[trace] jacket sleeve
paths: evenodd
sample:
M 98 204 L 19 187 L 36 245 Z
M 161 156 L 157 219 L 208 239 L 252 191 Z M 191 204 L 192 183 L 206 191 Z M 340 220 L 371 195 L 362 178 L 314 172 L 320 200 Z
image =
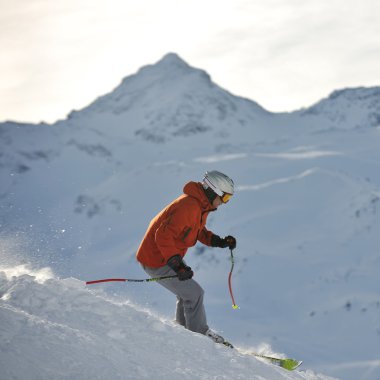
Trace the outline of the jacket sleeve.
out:
M 211 238 L 214 234 L 205 227 L 200 231 L 200 232 L 198 236 L 198 240 L 205 245 L 209 246 L 213 246 L 211 244 Z
M 155 236 L 155 242 L 166 262 L 169 258 L 177 254 L 181 254 L 183 256 L 186 250 L 178 248 L 176 242 L 180 241 L 183 236 L 181 235 L 186 235 L 186 229 L 192 227 L 194 216 L 192 210 L 187 207 L 177 207 L 177 208 L 169 212 L 166 218 L 162 222 L 156 231 Z

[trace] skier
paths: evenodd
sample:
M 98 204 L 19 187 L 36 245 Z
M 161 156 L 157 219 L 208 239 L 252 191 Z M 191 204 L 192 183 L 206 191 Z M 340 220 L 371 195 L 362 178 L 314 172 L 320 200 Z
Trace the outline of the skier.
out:
M 167 206 L 152 219 L 138 250 L 136 256 L 146 273 L 152 277 L 164 276 L 177 274 L 178 278 L 158 282 L 177 296 L 176 315 L 176 322 L 189 330 L 203 334 L 207 336 L 217 343 L 224 343 L 224 338 L 208 327 L 203 301 L 204 291 L 198 283 L 192 279 L 194 272 L 183 260 L 188 248 L 195 245 L 198 240 L 207 246 L 234 249 L 236 245 L 236 239 L 232 236 L 221 237 L 208 230 L 205 225 L 209 213 L 216 210 L 221 205 L 228 202 L 234 192 L 234 183 L 229 177 L 219 171 L 207 171 L 202 182 L 188 182 L 183 189 L 184 193 Z

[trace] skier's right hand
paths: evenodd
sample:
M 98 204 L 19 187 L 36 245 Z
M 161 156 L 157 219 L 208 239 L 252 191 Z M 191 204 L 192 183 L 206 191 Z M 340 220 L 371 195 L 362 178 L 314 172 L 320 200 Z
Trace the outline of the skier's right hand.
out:
M 188 280 L 192 278 L 194 274 L 191 268 L 184 263 L 181 256 L 178 254 L 173 256 L 167 261 L 167 265 L 173 270 L 177 273 L 179 281 L 183 281 Z
M 194 274 L 191 268 L 192 267 L 186 266 L 183 269 L 178 272 L 178 278 L 181 282 L 182 281 L 188 280 L 192 278 Z

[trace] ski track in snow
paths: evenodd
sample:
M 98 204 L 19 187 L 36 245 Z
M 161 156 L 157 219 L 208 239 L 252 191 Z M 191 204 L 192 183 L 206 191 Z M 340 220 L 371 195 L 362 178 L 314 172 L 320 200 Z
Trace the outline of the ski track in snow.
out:
M 292 160 L 298 160 L 313 159 L 323 157 L 335 156 L 342 155 L 342 153 L 334 151 L 325 151 L 316 150 L 312 151 L 296 152 L 272 153 L 255 153 L 254 155 L 258 157 L 273 158 Z
M 243 153 L 236 153 L 232 154 L 226 154 L 214 155 L 202 157 L 194 158 L 193 161 L 197 163 L 206 163 L 206 164 L 222 162 L 223 161 L 227 161 L 245 158 L 247 157 L 247 154 Z
M 318 169 L 314 168 L 315 169 L 309 169 L 300 173 L 300 174 L 293 176 L 281 178 L 266 182 L 261 184 L 255 185 L 240 185 L 235 188 L 239 191 L 259 191 L 269 187 L 281 184 L 284 184 L 302 179 L 306 177 L 314 174 Z
M 303 146 L 298 148 L 293 149 L 289 152 L 271 153 L 253 153 L 252 155 L 257 157 L 272 158 L 292 160 L 298 160 L 313 159 L 322 157 L 337 156 L 343 153 L 335 151 L 311 150 L 306 150 Z M 232 153 L 230 154 L 220 154 L 194 158 L 193 161 L 197 163 L 202 163 L 207 164 L 246 158 L 250 155 L 243 153 Z

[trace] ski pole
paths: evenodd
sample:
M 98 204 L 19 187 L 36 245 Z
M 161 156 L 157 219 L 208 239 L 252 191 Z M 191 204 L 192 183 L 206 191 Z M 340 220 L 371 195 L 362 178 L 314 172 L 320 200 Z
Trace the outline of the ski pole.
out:
M 231 257 L 230 255 L 231 263 L 231 267 L 229 275 L 228 280 L 229 289 L 232 301 L 232 307 L 233 309 L 237 309 L 239 308 L 238 305 L 236 305 L 233 294 L 232 290 L 231 281 L 232 274 L 234 267 L 234 262 L 233 249 L 230 249 Z
M 177 275 L 172 275 L 168 276 L 164 276 L 152 278 L 141 279 L 137 279 L 117 278 L 113 278 L 97 280 L 89 281 L 86 282 L 86 285 L 97 284 L 95 283 L 112 282 L 151 282 L 163 280 L 168 279 L 176 278 L 179 276 Z

